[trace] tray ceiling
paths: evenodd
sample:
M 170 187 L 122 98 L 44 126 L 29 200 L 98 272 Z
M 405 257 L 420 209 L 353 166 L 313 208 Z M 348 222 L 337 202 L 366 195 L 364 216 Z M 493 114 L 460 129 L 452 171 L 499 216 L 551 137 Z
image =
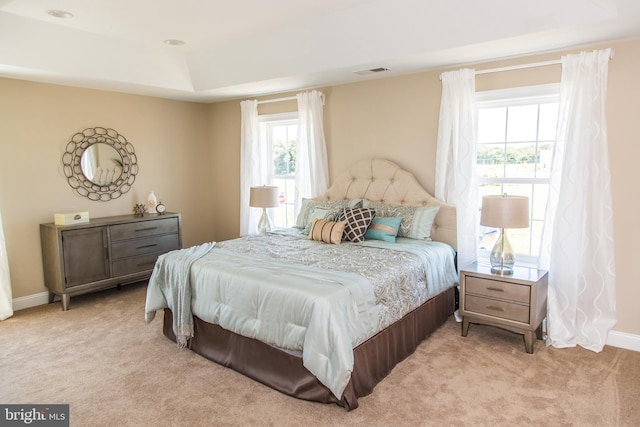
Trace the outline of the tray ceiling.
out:
M 199 102 L 212 102 L 411 73 L 455 65 L 551 51 L 599 42 L 640 36 L 640 2 L 636 0 L 343 0 L 226 0 L 0 0 L 0 76 Z M 67 19 L 50 16 L 50 10 L 66 11 L 74 15 Z M 355 73 L 378 67 L 390 69 L 382 73 Z M 164 40 L 182 40 L 184 45 L 168 45 Z

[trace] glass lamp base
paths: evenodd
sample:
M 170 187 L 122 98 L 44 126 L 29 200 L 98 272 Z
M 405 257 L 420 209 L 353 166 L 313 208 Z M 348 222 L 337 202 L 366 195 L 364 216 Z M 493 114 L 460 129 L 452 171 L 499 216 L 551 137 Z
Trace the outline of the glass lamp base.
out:
M 497 267 L 492 267 L 491 269 L 491 273 L 497 275 L 505 276 L 512 275 L 513 273 L 513 269 L 504 267 L 505 268 L 500 268 L 499 266 Z
M 504 276 L 511 275 L 513 274 L 513 268 L 515 261 L 515 255 L 506 234 L 505 229 L 500 229 L 500 234 L 490 254 L 491 273 Z
M 266 208 L 263 208 L 262 216 L 261 217 L 258 224 L 258 232 L 261 234 L 272 231 L 273 227 L 270 218 L 267 213 Z

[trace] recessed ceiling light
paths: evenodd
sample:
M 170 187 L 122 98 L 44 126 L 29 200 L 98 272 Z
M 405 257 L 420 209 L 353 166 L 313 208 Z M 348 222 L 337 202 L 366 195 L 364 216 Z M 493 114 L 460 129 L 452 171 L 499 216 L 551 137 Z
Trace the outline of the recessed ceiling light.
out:
M 74 17 L 75 16 L 71 13 L 66 11 L 60 10 L 48 10 L 47 13 L 48 14 L 53 17 L 64 19 L 69 19 Z
M 164 43 L 171 46 L 181 46 L 185 44 L 186 43 L 182 40 L 174 39 L 166 39 L 168 40 L 164 40 Z

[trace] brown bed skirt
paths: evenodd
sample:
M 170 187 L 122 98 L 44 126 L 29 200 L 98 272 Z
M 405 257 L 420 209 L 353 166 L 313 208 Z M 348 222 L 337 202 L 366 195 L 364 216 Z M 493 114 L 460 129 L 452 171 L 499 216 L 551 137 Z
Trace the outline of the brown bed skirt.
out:
M 254 339 L 244 337 L 194 317 L 194 336 L 189 342 L 188 347 L 193 351 L 209 359 L 232 369 L 281 392 L 301 399 L 325 403 L 335 403 L 350 410 L 358 407 L 358 398 L 370 394 L 375 386 L 390 373 L 394 366 L 414 352 L 418 345 L 443 323 L 454 312 L 455 298 L 455 287 L 450 289 L 427 301 L 419 307 L 354 349 L 354 367 L 350 381 L 345 390 L 341 399 L 338 399 L 303 366 L 301 357 L 289 353 Z M 172 312 L 165 308 L 163 334 L 174 341 L 175 337 L 172 330 Z

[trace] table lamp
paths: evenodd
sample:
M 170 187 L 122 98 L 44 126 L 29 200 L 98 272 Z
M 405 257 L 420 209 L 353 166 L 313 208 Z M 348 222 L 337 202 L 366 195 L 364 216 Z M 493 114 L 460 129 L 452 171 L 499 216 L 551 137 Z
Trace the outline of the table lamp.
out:
M 508 240 L 505 228 L 525 228 L 529 227 L 529 201 L 528 197 L 520 196 L 510 196 L 506 194 L 498 195 L 484 196 L 482 200 L 482 209 L 480 223 L 481 225 L 500 229 L 500 234 L 490 254 L 491 272 L 498 275 L 509 275 L 513 274 L 513 268 L 515 261 L 515 254 Z
M 258 225 L 258 229 L 259 233 L 263 234 L 273 229 L 272 223 L 267 212 L 267 208 L 279 207 L 279 188 L 275 186 L 258 186 L 250 188 L 250 200 L 249 205 L 252 207 L 262 208 L 263 212 Z

